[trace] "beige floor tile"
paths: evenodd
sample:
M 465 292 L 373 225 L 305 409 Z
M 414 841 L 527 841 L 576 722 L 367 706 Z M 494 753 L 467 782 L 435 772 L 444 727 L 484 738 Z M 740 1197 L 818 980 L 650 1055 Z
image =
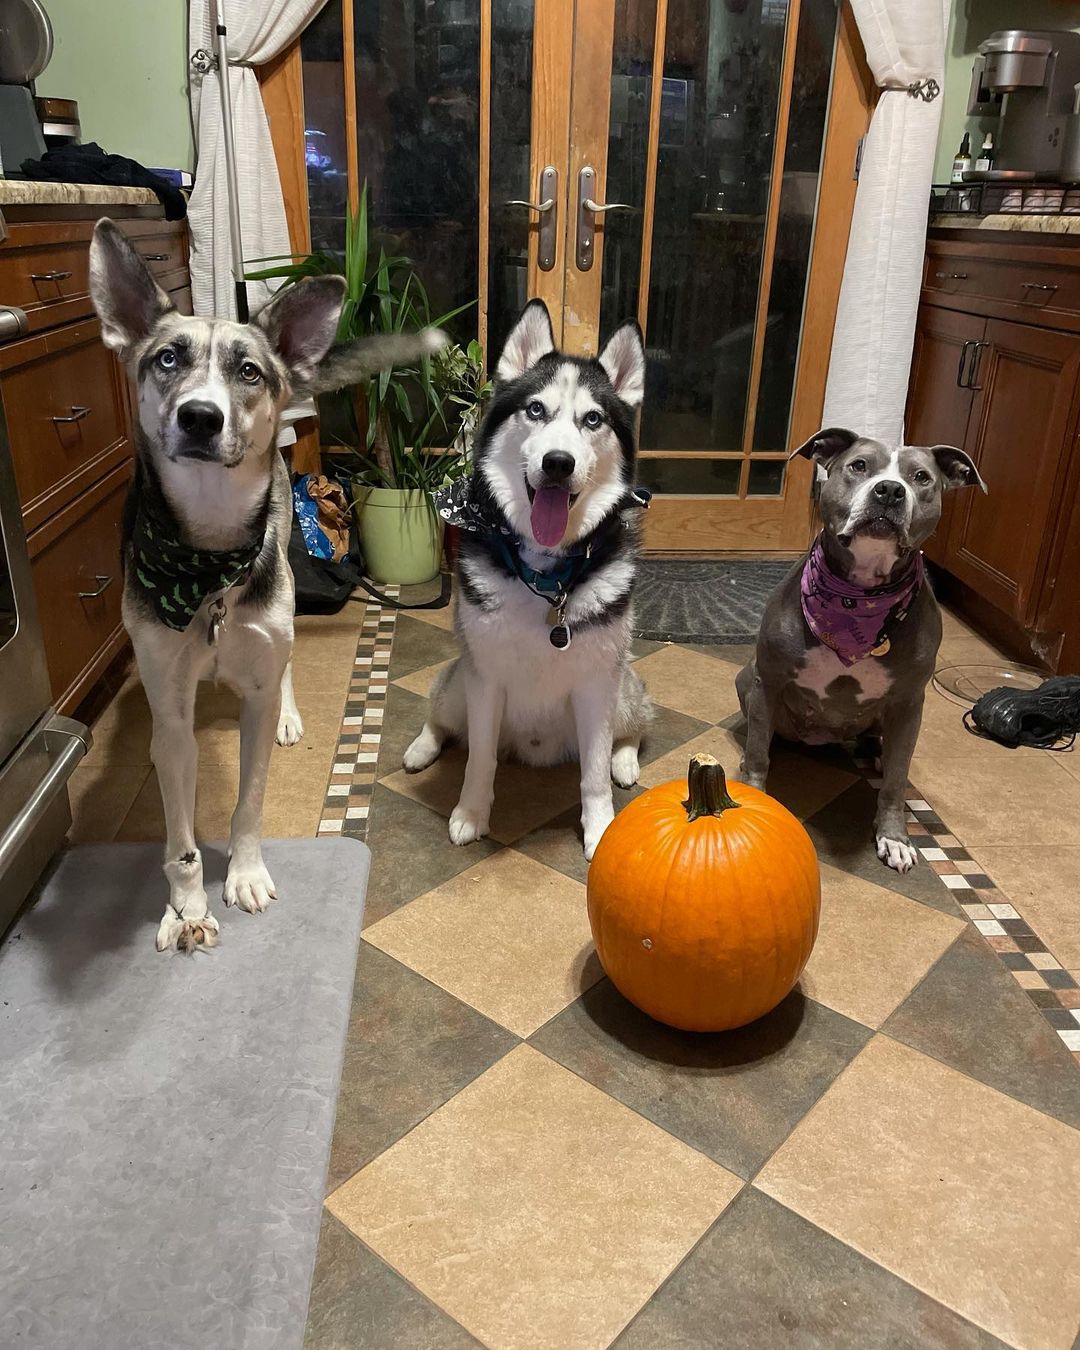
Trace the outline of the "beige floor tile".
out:
M 435 610 L 421 610 L 409 612 L 411 617 L 448 632 L 452 632 L 454 625 L 454 605 L 452 601 L 449 606 Z
M 329 1197 L 327 1208 L 407 1279 L 493 1350 L 597 1350 L 606 1347 L 738 1192 L 741 1183 L 734 1176 L 528 1046 L 521 1045 Z
M 1080 844 L 1035 847 L 983 845 L 972 849 L 973 855 L 985 871 L 1005 893 L 1008 899 L 1047 944 L 1049 949 L 1066 968 L 1080 964 Z
M 394 681 L 395 684 L 420 696 L 426 698 L 430 696 L 431 689 L 440 672 L 452 663 L 448 660 L 426 667 Z
M 918 752 L 911 763 L 910 779 L 960 840 L 969 848 L 994 844 L 1070 844 L 1076 842 L 1076 823 L 1080 816 L 1080 781 L 1060 772 L 1052 755 L 1044 753 L 1041 758 L 1022 757 L 1002 748 L 991 765 L 982 759 L 946 758 Z
M 977 636 L 972 628 L 964 620 L 945 605 L 940 604 L 943 632 L 943 640 L 952 637 L 964 637 Z
M 1080 749 L 1074 749 L 1073 751 L 1055 755 L 1054 762 L 1074 779 L 1080 780 Z
M 599 979 L 602 973 L 592 947 L 583 885 L 513 850 L 507 849 L 484 860 L 366 929 L 365 939 L 522 1037 L 528 1036 Z
M 801 820 L 811 816 L 854 782 L 857 775 L 827 763 L 806 759 L 782 752 L 774 753 L 768 784 L 769 791 Z M 649 787 L 686 775 L 690 758 L 697 753 L 709 753 L 719 759 L 730 779 L 738 779 L 742 749 L 741 744 L 731 731 L 716 726 L 642 768 L 640 784 Z
M 644 682 L 654 701 L 684 714 L 710 722 L 717 722 L 738 711 L 739 705 L 734 682 L 740 668 L 737 664 L 675 645 L 670 645 L 634 663 L 634 669 Z
M 879 1027 L 916 985 L 964 927 L 964 922 L 826 864 L 822 869 L 822 910 L 818 938 L 800 983 L 806 995 L 870 1027 Z
M 491 837 L 505 843 L 511 843 L 580 800 L 580 769 L 574 763 L 548 768 L 535 768 L 512 763 L 500 764 L 496 775 L 494 803 L 491 818 Z M 448 748 L 432 766 L 415 775 L 399 770 L 381 780 L 387 787 L 424 805 L 448 818 L 459 798 L 465 769 L 465 751 L 460 745 Z
M 1076 1253 L 1080 1248 L 1080 1133 L 891 1039 L 877 1036 L 839 1078 L 759 1174 L 756 1185 L 830 1233 L 1012 1345 L 1031 1350 L 1069 1350 L 1080 1314 L 1080 1283 L 1075 1276 Z
M 113 841 L 151 770 L 147 766 L 131 767 L 107 765 L 98 767 L 83 765 L 77 768 L 68 783 L 72 822 L 67 838 L 70 845 Z

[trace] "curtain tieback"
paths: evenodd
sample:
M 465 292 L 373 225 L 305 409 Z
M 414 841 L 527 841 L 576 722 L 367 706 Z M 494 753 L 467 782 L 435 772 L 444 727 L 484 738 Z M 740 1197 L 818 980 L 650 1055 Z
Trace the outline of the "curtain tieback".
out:
M 216 70 L 218 65 L 217 56 L 205 49 L 200 48 L 191 55 L 189 63 L 193 71 L 201 76 L 205 76 L 212 70 Z M 255 68 L 255 62 L 238 58 L 229 57 L 229 68 Z
M 941 92 L 941 85 L 934 77 L 928 77 L 907 84 L 899 83 L 887 83 L 880 86 L 881 92 L 904 92 L 911 98 L 924 101 L 929 103 L 935 100 Z

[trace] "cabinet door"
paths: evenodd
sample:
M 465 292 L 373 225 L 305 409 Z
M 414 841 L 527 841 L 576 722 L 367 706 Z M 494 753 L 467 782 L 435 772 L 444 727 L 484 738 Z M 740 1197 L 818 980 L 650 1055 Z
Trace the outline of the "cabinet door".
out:
M 1023 624 L 1031 622 L 1059 502 L 1066 447 L 1074 428 L 1080 363 L 1080 337 L 991 319 L 986 324 L 986 346 L 973 381 L 977 386 L 966 445 L 988 486 L 989 495 L 974 491 L 957 492 L 953 519 L 947 540 L 945 566 L 992 604 Z
M 982 318 L 924 304 L 920 306 L 915 339 L 905 429 L 905 442 L 915 445 L 949 444 L 964 447 L 974 392 L 959 384 L 966 374 L 961 368 L 973 354 L 968 344 L 983 340 L 986 320 Z M 941 522 L 923 550 L 935 562 L 944 563 L 947 538 L 955 505 L 955 493 L 948 493 L 944 498 Z

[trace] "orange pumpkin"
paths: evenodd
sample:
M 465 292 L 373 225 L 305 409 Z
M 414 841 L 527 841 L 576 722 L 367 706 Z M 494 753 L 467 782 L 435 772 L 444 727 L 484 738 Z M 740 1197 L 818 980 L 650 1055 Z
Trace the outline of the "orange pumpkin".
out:
M 742 1026 L 772 1010 L 794 986 L 810 954 L 817 933 L 820 907 L 820 874 L 814 846 L 803 827 L 784 806 L 758 789 L 726 780 L 722 766 L 711 756 L 700 754 L 691 759 L 688 777 L 654 787 L 625 806 L 602 836 L 588 874 L 588 912 L 598 956 L 608 976 L 625 997 L 656 1020 L 690 1031 L 718 1031 Z

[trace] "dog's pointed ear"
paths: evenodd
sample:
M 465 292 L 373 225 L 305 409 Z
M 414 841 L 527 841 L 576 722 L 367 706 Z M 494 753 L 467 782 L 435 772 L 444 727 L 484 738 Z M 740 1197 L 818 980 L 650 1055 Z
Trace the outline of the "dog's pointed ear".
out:
M 496 379 L 502 383 L 509 382 L 521 376 L 547 354 L 555 350 L 555 340 L 550 316 L 546 304 L 535 298 L 525 308 L 506 341 L 496 368 Z
M 146 338 L 157 321 L 174 308 L 168 296 L 158 285 L 144 262 L 121 230 L 110 219 L 102 218 L 95 227 L 90 245 L 89 262 L 90 294 L 101 324 L 102 341 L 124 360 L 129 360 L 140 342 Z
M 289 370 L 294 389 L 313 380 L 318 367 L 333 343 L 337 330 L 346 290 L 345 278 L 338 276 L 325 276 L 300 280 L 281 288 L 251 321 L 262 330 Z
M 645 378 L 645 355 L 641 331 L 636 321 L 628 321 L 619 327 L 609 340 L 600 355 L 599 360 L 607 374 L 617 395 L 631 407 L 638 407 L 643 401 Z
M 933 445 L 930 450 L 945 481 L 946 490 L 978 485 L 984 494 L 988 493 L 988 488 L 968 454 L 960 448 L 946 445 Z
M 826 471 L 837 456 L 851 447 L 860 437 L 849 429 L 832 427 L 822 429 L 800 446 L 791 452 L 789 460 L 801 455 L 812 460 Z

